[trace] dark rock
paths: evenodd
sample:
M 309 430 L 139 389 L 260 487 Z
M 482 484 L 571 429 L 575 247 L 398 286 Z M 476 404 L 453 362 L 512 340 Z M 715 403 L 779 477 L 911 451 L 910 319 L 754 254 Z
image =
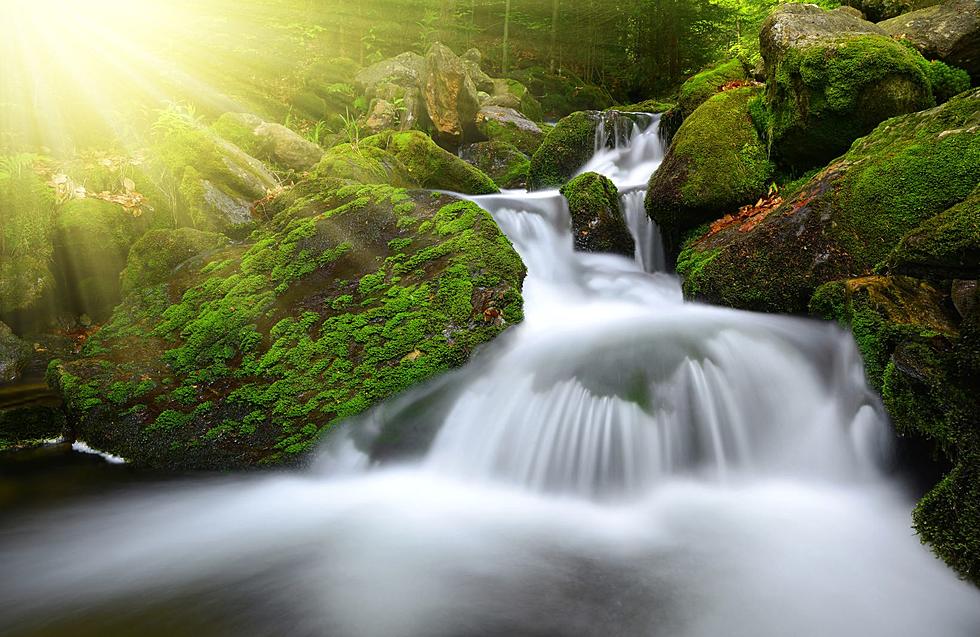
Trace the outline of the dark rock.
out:
M 12 382 L 18 379 L 26 366 L 33 352 L 31 345 L 17 337 L 7 325 L 0 321 L 0 384 Z
M 500 188 L 509 189 L 519 189 L 526 188 L 528 171 L 530 163 L 529 157 L 511 144 L 504 142 L 487 141 L 468 145 L 463 147 L 460 152 L 460 158 L 487 174 Z
M 596 173 L 587 172 L 576 177 L 562 187 L 561 192 L 568 201 L 572 222 L 572 229 L 576 249 L 589 252 L 615 253 L 630 257 L 634 254 L 635 244 L 624 219 L 620 206 L 617 188 L 609 179 Z

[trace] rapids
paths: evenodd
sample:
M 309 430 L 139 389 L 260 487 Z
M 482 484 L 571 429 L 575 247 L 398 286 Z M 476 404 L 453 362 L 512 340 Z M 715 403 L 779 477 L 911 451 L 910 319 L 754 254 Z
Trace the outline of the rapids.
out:
M 511 192 L 472 199 L 492 214 L 527 264 L 525 320 L 481 351 L 467 366 L 378 407 L 329 436 L 317 460 L 303 473 L 232 477 L 136 488 L 104 499 L 12 521 L 0 536 L 0 623 L 5 634 L 299 635 L 349 637 L 591 636 L 726 637 L 976 637 L 980 632 L 980 596 L 922 547 L 909 526 L 911 501 L 889 469 L 891 434 L 881 406 L 865 383 L 860 357 L 850 336 L 835 326 L 802 319 L 748 313 L 684 302 L 677 278 L 666 272 L 657 229 L 643 213 L 644 185 L 663 157 L 655 115 L 628 130 L 598 128 L 595 155 L 582 170 L 602 171 L 621 187 L 623 212 L 638 244 L 636 259 L 573 252 L 567 203 L 557 192 Z M 393 451 L 378 443 L 394 431 L 408 441 Z

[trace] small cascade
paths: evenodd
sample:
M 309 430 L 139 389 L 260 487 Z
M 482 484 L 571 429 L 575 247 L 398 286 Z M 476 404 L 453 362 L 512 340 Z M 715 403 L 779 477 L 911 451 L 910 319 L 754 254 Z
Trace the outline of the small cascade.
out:
M 637 262 L 645 272 L 663 272 L 667 269 L 665 252 L 659 227 L 646 213 L 645 205 L 646 189 L 642 188 L 632 190 L 621 193 L 620 198 L 621 209 L 628 227 L 635 242 L 635 258 Z

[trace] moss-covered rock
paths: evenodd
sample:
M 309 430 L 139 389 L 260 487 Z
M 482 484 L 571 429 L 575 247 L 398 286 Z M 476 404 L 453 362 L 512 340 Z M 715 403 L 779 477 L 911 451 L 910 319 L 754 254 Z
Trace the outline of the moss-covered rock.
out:
M 121 288 L 124 295 L 165 282 L 171 276 L 174 269 L 194 258 L 228 246 L 231 241 L 222 234 L 205 232 L 189 228 L 178 229 L 159 229 L 149 231 L 132 246 L 129 252 L 125 268 L 121 274 Z
M 254 115 L 246 113 L 225 113 L 214 123 L 213 128 L 217 134 L 236 145 L 252 156 L 270 162 L 281 169 L 300 171 L 308 170 L 318 163 L 323 154 L 323 149 L 281 124 L 266 122 Z
M 751 79 L 750 75 L 744 64 L 739 59 L 732 59 L 707 68 L 696 74 L 683 83 L 679 91 L 676 108 L 679 112 L 681 120 L 685 119 L 693 113 L 698 107 L 725 87 L 733 83 L 746 82 Z
M 56 216 L 54 193 L 35 170 L 38 158 L 28 155 L 0 156 L 0 260 L 0 315 L 31 310 L 44 303 L 55 287 L 55 280 L 50 267 L 53 251 L 51 236 Z
M 260 161 L 185 114 L 173 112 L 164 114 L 155 126 L 156 138 L 152 151 L 154 159 L 162 164 L 178 187 L 184 218 L 178 220 L 180 225 L 188 225 L 199 229 L 226 232 L 234 232 L 253 223 L 252 209 L 254 202 L 263 199 L 280 184 L 272 172 Z
M 912 516 L 921 538 L 962 575 L 980 584 L 980 491 L 977 480 L 980 476 L 980 327 L 976 302 L 962 320 L 949 310 L 950 300 L 943 288 L 909 277 L 891 276 L 832 282 L 819 288 L 810 307 L 816 315 L 837 320 L 852 329 L 866 364 L 869 381 L 882 392 L 883 401 L 898 434 L 929 450 L 943 464 L 952 468 L 919 503 Z
M 221 248 L 203 268 L 181 268 L 164 283 L 132 292 L 116 310 L 111 321 L 87 342 L 81 360 L 51 364 L 50 379 L 64 397 L 71 426 L 89 443 L 147 466 L 221 468 L 294 462 L 315 445 L 322 431 L 390 396 L 465 361 L 473 349 L 521 318 L 522 263 L 489 215 L 474 204 L 427 192 L 410 192 L 384 185 L 335 186 L 336 181 L 317 179 L 302 183 L 297 192 L 284 193 L 275 219 L 252 235 L 250 245 Z
M 899 16 L 903 14 L 934 5 L 939 4 L 942 0 L 846 0 L 846 5 L 857 9 L 863 14 L 865 18 L 873 22 L 878 22 Z
M 542 131 L 535 123 L 524 117 L 514 109 L 495 106 L 484 106 L 477 114 L 476 120 L 477 128 L 488 141 L 506 142 L 515 146 L 523 153 L 531 155 L 539 148 L 544 136 Z
M 974 90 L 935 108 L 886 121 L 870 135 L 857 141 L 848 153 L 826 167 L 776 209 L 763 211 L 759 216 L 691 237 L 679 258 L 678 269 L 685 278 L 685 294 L 729 306 L 766 311 L 803 313 L 815 288 L 825 282 L 870 274 L 908 232 L 970 197 L 980 178 L 980 90 Z
M 460 152 L 460 158 L 475 166 L 490 177 L 497 184 L 502 188 L 509 189 L 518 189 L 525 188 L 527 184 L 527 176 L 530 164 L 529 158 L 516 147 L 505 142 L 489 141 L 464 146 Z
M 595 139 L 598 122 L 597 112 L 574 112 L 560 120 L 557 124 L 546 136 L 540 147 L 532 156 L 528 179 L 528 189 L 533 190 L 552 188 L 558 188 L 568 181 L 588 160 L 595 150 Z
M 870 132 L 876 125 L 890 117 L 923 109 L 935 104 L 931 88 L 914 52 L 894 41 L 875 25 L 839 12 L 826 12 L 814 5 L 786 4 L 778 8 L 765 22 L 760 39 L 768 80 L 764 103 L 768 111 L 766 133 L 772 150 L 782 162 L 798 170 L 820 165 L 845 151 L 854 140 Z
M 525 85 L 516 80 L 508 78 L 493 79 L 493 88 L 486 103 L 487 106 L 499 106 L 516 110 L 532 121 L 539 122 L 544 119 L 544 112 L 541 104 L 528 89 Z
M 540 65 L 511 70 L 508 77 L 518 81 L 540 100 L 540 104 L 545 116 L 555 118 L 560 118 L 577 111 L 594 110 L 603 110 L 612 106 L 615 102 L 609 92 L 601 87 L 583 83 L 576 78 L 555 74 Z M 529 111 L 521 109 L 527 115 L 537 121 Z
M 313 171 L 317 177 L 341 180 L 364 184 L 389 184 L 397 187 L 414 188 L 419 185 L 401 161 L 391 153 L 377 146 L 359 143 L 353 144 L 339 144 L 329 149 Z
M 562 187 L 561 192 L 568 201 L 572 224 L 573 235 L 576 249 L 589 252 L 618 253 L 632 258 L 635 250 L 635 242 L 627 226 L 620 206 L 618 190 L 608 178 L 593 172 L 587 172 L 576 177 Z
M 930 6 L 882 22 L 879 26 L 891 36 L 909 40 L 926 58 L 940 60 L 951 65 L 965 69 L 975 81 L 980 81 L 980 5 L 974 0 L 946 0 L 942 2 L 930 2 Z
M 495 183 L 486 175 L 478 169 L 436 145 L 430 137 L 419 131 L 390 132 L 389 131 L 361 140 L 359 147 L 380 149 L 390 154 L 404 166 L 416 185 L 422 188 L 444 190 L 473 195 L 495 193 L 499 191 Z
M 886 269 L 890 272 L 937 280 L 966 279 L 980 279 L 980 188 L 976 188 L 967 199 L 946 211 L 928 220 L 904 237 L 885 261 Z
M 749 102 L 762 92 L 759 87 L 742 87 L 713 95 L 690 115 L 677 132 L 661 166 L 650 179 L 646 202 L 647 212 L 658 224 L 671 245 L 675 246 L 683 233 L 726 212 L 755 201 L 765 193 L 774 169 L 748 111 Z

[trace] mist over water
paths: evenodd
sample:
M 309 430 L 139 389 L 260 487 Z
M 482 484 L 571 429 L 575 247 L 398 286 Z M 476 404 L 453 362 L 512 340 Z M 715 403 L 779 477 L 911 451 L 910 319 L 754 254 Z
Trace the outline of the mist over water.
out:
M 611 636 L 708 637 L 976 637 L 980 632 L 980 596 L 922 547 L 910 528 L 911 499 L 888 477 L 889 429 L 851 338 L 834 325 L 684 303 L 677 278 L 665 272 L 656 230 L 643 213 L 642 186 L 663 157 L 654 117 L 648 125 L 597 134 L 596 155 L 583 170 L 601 171 L 621 186 L 624 213 L 637 241 L 637 259 L 574 252 L 566 201 L 556 192 L 493 195 L 474 199 L 493 215 L 529 267 L 525 288 L 525 320 L 488 346 L 464 368 L 395 399 L 335 432 L 308 471 L 150 487 L 15 522 L 0 538 L 0 624 L 11 634 L 303 635 L 340 637 Z M 428 431 L 395 455 L 379 452 L 380 431 Z

